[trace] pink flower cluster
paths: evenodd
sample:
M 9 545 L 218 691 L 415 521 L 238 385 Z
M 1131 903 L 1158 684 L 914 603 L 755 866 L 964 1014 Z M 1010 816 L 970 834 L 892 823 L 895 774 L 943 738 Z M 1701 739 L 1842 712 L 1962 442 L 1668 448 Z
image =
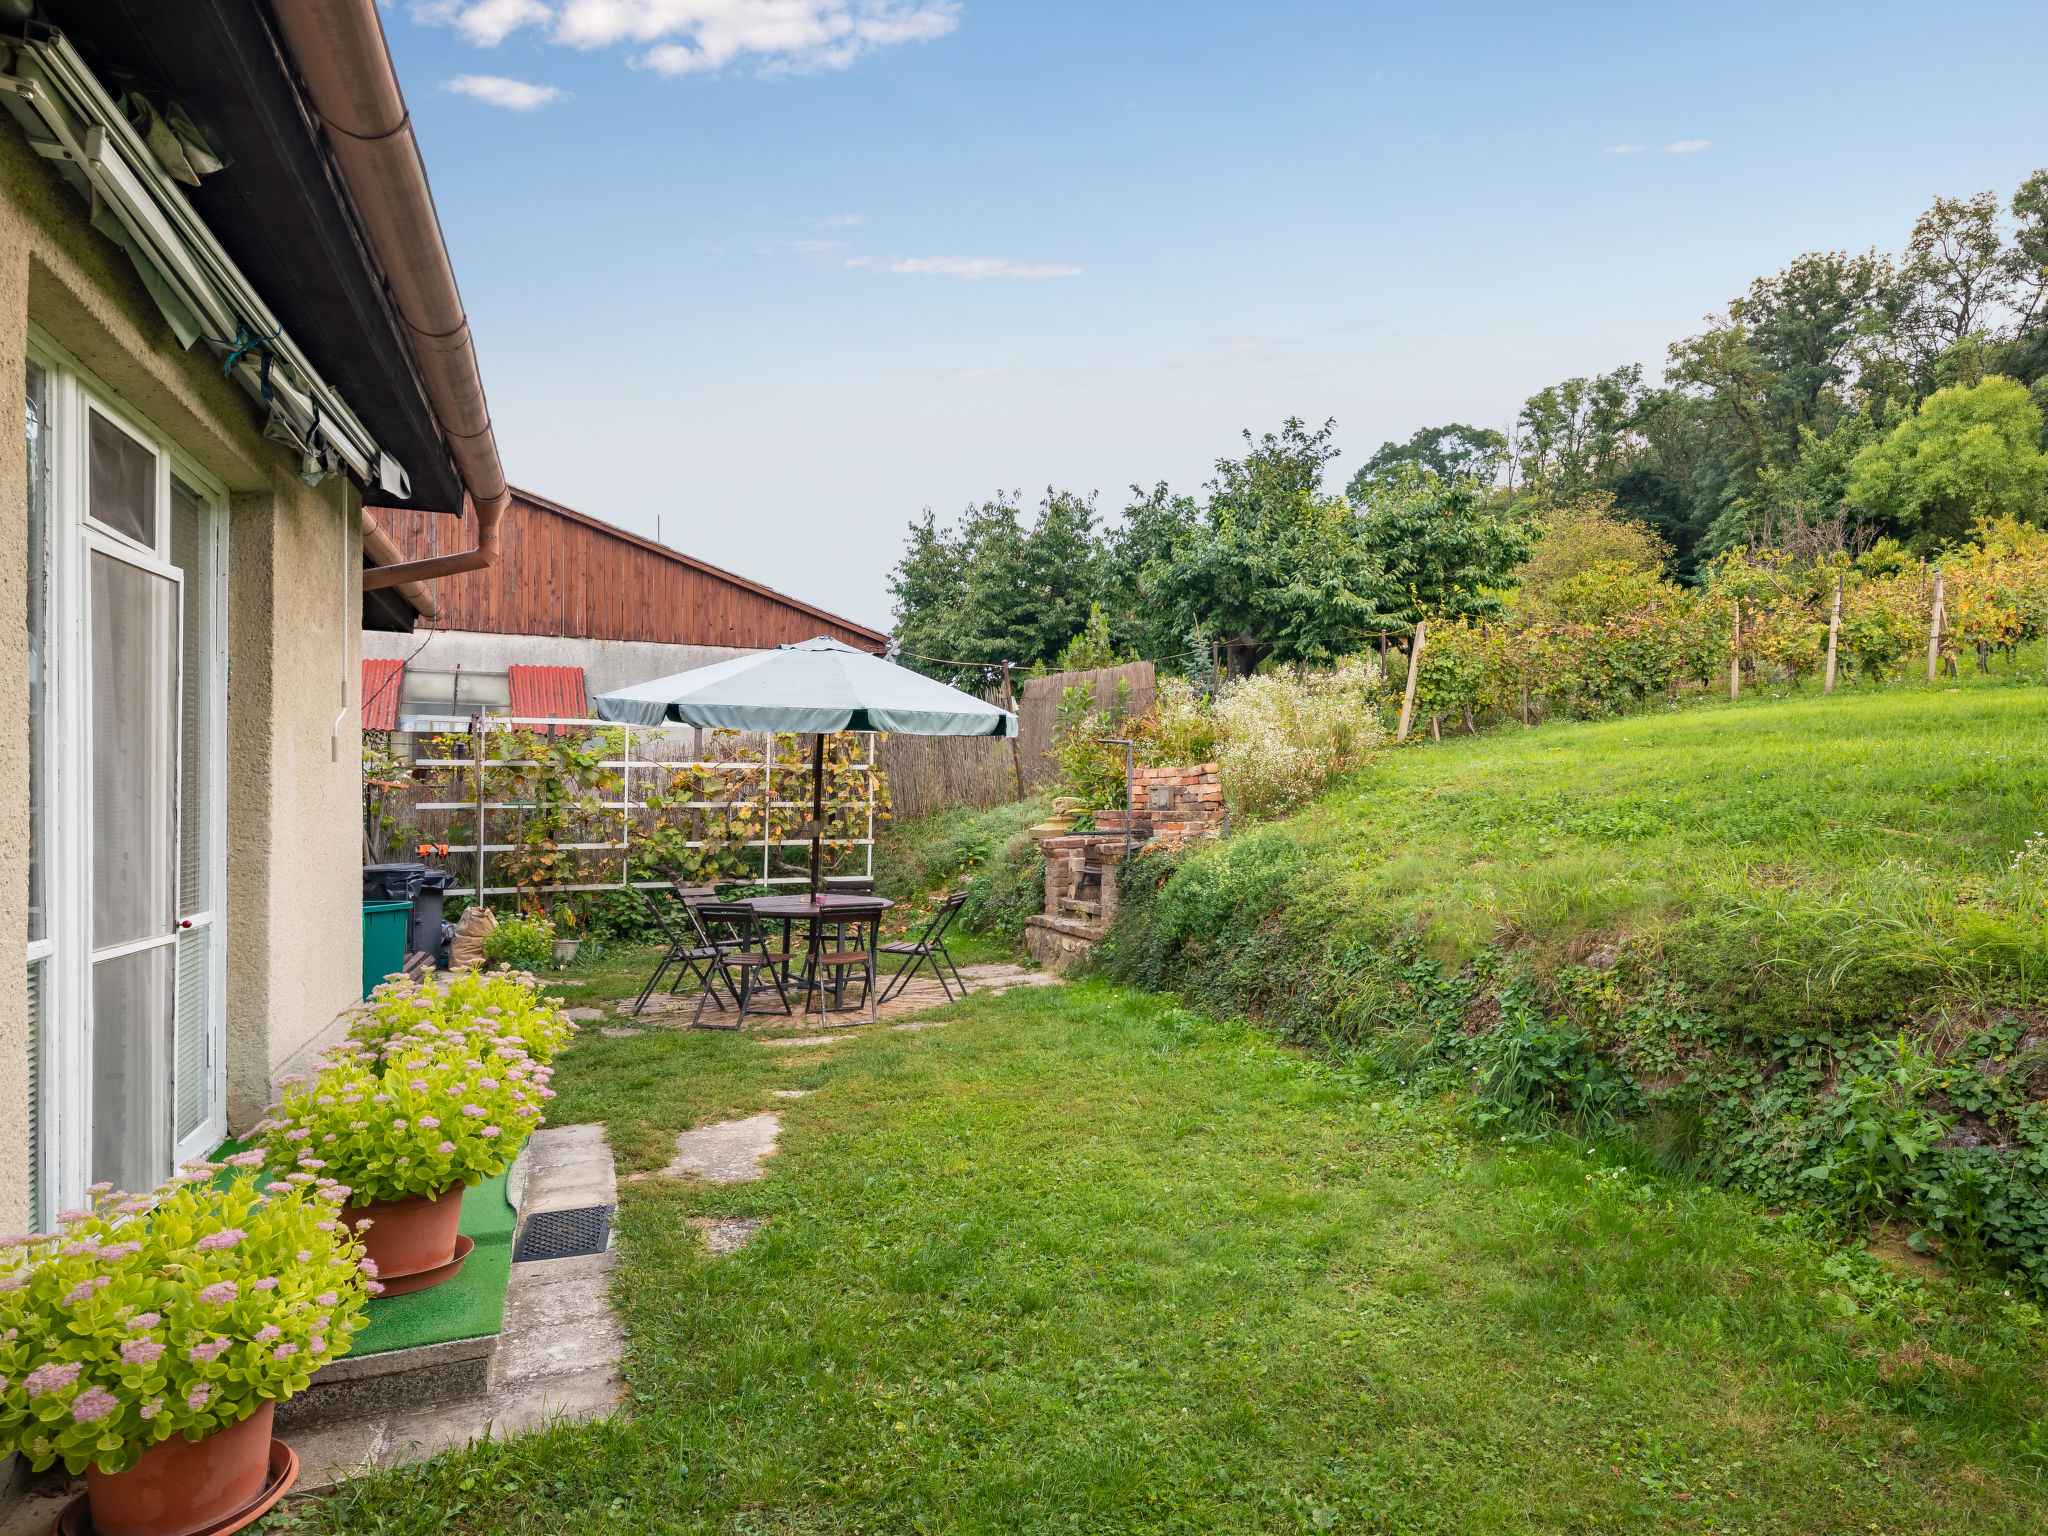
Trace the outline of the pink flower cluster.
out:
M 232 1248 L 245 1239 L 247 1234 L 244 1230 L 236 1228 L 227 1228 L 215 1232 L 209 1233 L 199 1239 L 195 1246 L 198 1251 L 212 1251 Z
M 141 1338 L 123 1341 L 120 1352 L 124 1362 L 130 1365 L 143 1366 L 151 1364 L 165 1353 L 165 1346 L 153 1338 Z
M 54 1362 L 43 1365 L 29 1375 L 25 1383 L 27 1393 L 31 1399 L 68 1388 L 76 1381 L 82 1369 L 82 1362 Z

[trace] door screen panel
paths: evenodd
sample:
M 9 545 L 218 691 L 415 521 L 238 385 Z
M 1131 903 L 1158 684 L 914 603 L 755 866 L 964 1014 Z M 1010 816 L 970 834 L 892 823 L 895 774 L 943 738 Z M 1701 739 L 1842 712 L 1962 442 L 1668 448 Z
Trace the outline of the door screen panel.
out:
M 92 1177 L 131 1191 L 146 1191 L 168 1175 L 171 1163 L 170 1102 L 175 949 L 176 799 L 179 588 L 174 580 L 94 549 L 90 554 L 89 637 L 92 934 L 90 1162 Z
M 93 945 L 96 950 L 171 934 L 173 911 L 177 648 L 177 587 L 173 581 L 97 551 L 91 555 L 91 742 Z
M 147 1192 L 171 1173 L 171 1162 L 164 1090 L 171 1019 L 173 947 L 167 944 L 96 962 L 93 968 L 93 1087 L 91 1113 L 91 1175 L 129 1192 Z

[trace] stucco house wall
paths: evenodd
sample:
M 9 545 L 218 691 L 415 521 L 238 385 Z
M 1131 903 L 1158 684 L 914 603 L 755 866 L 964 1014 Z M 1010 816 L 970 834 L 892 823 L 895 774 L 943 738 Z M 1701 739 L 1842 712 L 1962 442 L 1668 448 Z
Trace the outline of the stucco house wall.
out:
M 228 602 L 228 1067 L 231 1126 L 244 1128 L 268 1100 L 270 1071 L 354 1002 L 360 987 L 358 654 L 360 629 L 360 528 L 358 498 L 341 476 L 307 488 L 285 448 L 261 438 L 250 399 L 224 379 L 207 349 L 181 350 L 121 250 L 89 227 L 81 200 L 8 124 L 0 124 L 0 365 L 19 388 L 31 321 L 230 490 Z M 28 1138 L 28 1005 L 24 986 L 27 872 L 26 638 L 19 619 L 0 626 L 0 717 L 15 723 L 0 735 L 0 975 L 17 978 L 0 986 L 0 1185 L 0 1230 L 20 1229 L 30 1206 L 22 1148 Z M 27 458 L 18 424 L 0 437 L 0 607 L 19 616 L 25 604 Z

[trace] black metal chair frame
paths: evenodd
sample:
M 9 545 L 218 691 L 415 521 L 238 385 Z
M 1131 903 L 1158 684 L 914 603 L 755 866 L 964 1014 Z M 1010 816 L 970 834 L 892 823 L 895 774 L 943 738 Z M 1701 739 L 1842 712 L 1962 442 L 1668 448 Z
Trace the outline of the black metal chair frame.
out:
M 741 1028 L 758 984 L 757 976 L 764 971 L 780 1002 L 783 1017 L 793 1014 L 776 962 L 776 957 L 763 940 L 757 949 L 755 942 L 762 920 L 746 904 L 708 903 L 694 910 L 694 915 L 703 926 L 717 957 L 714 963 L 737 1002 L 738 1015 L 731 1025 L 701 1026 L 704 999 L 701 995 L 691 1027 Z M 725 926 L 729 935 L 723 939 L 711 931 L 717 925 Z M 733 978 L 734 969 L 741 973 L 738 983 Z M 754 1011 L 765 1015 L 771 1011 L 765 1008 Z
M 944 935 L 966 902 L 966 892 L 957 892 L 944 899 L 919 939 L 879 946 L 879 953 L 915 957 L 911 964 L 898 972 L 885 990 L 881 1000 L 885 1002 L 905 988 L 920 966 L 928 962 L 948 1001 L 954 1000 L 944 970 L 950 968 L 962 998 L 968 995 L 968 984 L 944 943 Z
M 680 897 L 678 902 L 690 924 L 691 937 L 679 936 L 659 905 L 647 891 L 634 887 L 664 935 L 668 945 L 653 973 L 636 1000 L 633 1013 L 637 1018 L 672 964 L 676 968 L 670 995 L 680 994 L 686 976 L 697 980 L 703 993 L 711 998 L 723 1013 L 725 1005 L 717 996 L 716 979 L 721 951 L 706 932 L 693 904 Z M 704 999 L 701 995 L 697 1012 L 700 1017 Z
M 826 1011 L 825 999 L 829 988 L 832 1011 L 845 1011 L 847 973 L 857 961 L 862 967 L 863 993 L 871 1023 L 878 1017 L 880 926 L 883 907 L 843 907 L 831 918 L 833 948 L 825 948 L 825 934 L 821 931 L 807 960 L 804 978 L 806 1012 L 813 987 L 819 993 L 821 1014 Z M 849 929 L 857 936 L 864 928 L 867 942 L 858 948 L 848 949 L 845 942 Z M 814 978 L 811 967 L 814 962 L 818 970 Z

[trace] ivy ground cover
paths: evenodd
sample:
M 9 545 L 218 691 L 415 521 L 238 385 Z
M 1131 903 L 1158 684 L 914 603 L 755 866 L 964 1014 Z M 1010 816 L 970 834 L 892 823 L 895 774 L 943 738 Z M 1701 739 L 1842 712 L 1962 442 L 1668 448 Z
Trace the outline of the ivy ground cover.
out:
M 1086 981 L 955 1004 L 944 1028 L 875 1031 L 794 1057 L 747 1034 L 584 1035 L 559 1058 L 554 1119 L 606 1122 L 630 1172 L 659 1166 L 674 1131 L 773 1108 L 783 1116 L 779 1153 L 754 1185 L 622 1181 L 619 1305 L 629 1339 L 630 1418 L 476 1447 L 372 1478 L 285 1517 L 302 1528 L 354 1532 L 1485 1532 L 2020 1533 L 2048 1519 L 2039 1348 L 1994 1287 L 1899 1271 L 1796 1230 L 1747 1197 L 1652 1171 L 1630 1142 L 1521 1144 L 1473 1137 L 1450 1097 L 1427 1098 L 1133 988 Z M 739 1253 L 713 1258 L 688 1222 L 695 1215 L 771 1218 Z

